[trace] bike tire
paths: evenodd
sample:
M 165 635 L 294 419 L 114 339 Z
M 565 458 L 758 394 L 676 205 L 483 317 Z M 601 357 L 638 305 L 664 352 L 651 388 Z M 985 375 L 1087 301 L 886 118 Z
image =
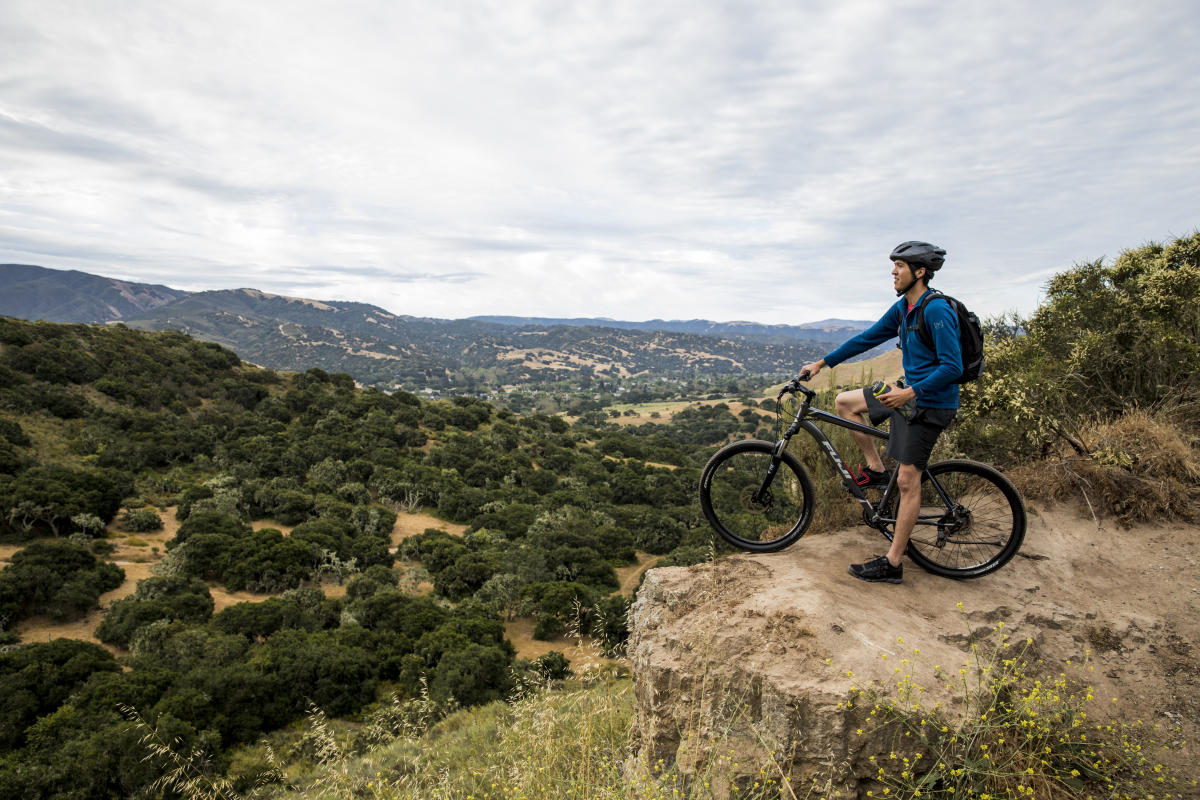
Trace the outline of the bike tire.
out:
M 764 502 L 755 502 L 751 497 L 761 486 L 773 458 L 776 444 L 760 440 L 742 440 L 725 446 L 710 459 L 702 471 L 699 491 L 702 510 L 714 530 L 733 547 L 752 552 L 774 552 L 789 546 L 802 536 L 812 521 L 814 490 L 808 472 L 795 456 L 784 451 Z
M 1027 516 L 1023 499 L 1008 479 L 989 465 L 967 460 L 950 460 L 930 465 L 922 475 L 921 517 L 932 516 L 942 510 L 944 523 L 937 526 L 917 525 L 905 550 L 912 561 L 927 571 L 940 576 L 959 579 L 979 577 L 994 572 L 1013 558 L 1022 544 L 1026 530 Z M 898 506 L 898 496 L 893 496 L 884 514 L 894 520 Z M 954 506 L 948 506 L 934 486 L 931 475 L 953 501 Z M 891 540 L 892 532 L 889 528 L 884 534 Z

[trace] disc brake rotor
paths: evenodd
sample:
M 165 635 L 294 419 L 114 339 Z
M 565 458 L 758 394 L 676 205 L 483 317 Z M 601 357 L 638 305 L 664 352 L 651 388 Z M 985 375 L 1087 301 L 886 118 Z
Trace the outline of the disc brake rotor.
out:
M 747 486 L 741 490 L 739 498 L 740 507 L 747 511 L 758 514 L 765 513 L 772 503 L 772 497 L 769 490 L 763 493 L 759 501 L 754 500 L 754 496 L 757 490 L 754 486 Z

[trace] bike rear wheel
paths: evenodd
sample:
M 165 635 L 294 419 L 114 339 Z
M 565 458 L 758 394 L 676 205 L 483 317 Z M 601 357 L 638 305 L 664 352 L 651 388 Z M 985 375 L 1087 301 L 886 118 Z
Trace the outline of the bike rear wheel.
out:
M 988 465 L 966 460 L 951 460 L 930 465 L 922 476 L 920 519 L 937 524 L 916 524 L 906 551 L 913 561 L 927 571 L 949 578 L 974 578 L 993 572 L 1008 562 L 1017 552 L 1024 538 L 1026 527 L 1026 510 L 1020 494 L 1002 474 Z M 884 515 L 894 520 L 899 503 L 898 493 L 891 498 Z M 884 534 L 891 540 L 891 526 Z
M 811 523 L 814 492 L 811 480 L 805 468 L 793 454 L 784 452 L 778 462 L 777 470 L 768 484 L 767 476 L 774 459 L 775 444 L 759 440 L 743 440 L 725 446 L 712 457 L 703 470 L 700 485 L 700 499 L 703 512 L 715 531 L 732 546 L 752 552 L 773 552 L 785 548 L 800 538 Z

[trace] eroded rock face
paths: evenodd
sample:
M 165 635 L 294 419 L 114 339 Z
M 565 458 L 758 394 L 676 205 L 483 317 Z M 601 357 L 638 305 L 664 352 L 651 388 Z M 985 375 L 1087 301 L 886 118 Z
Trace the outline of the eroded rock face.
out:
M 1200 613 L 1200 530 L 1180 527 L 1129 531 L 1103 529 L 1068 512 L 1034 513 L 1022 555 L 993 576 L 962 583 L 935 577 L 907 564 L 904 584 L 864 584 L 847 574 L 846 567 L 884 544 L 865 528 L 803 539 L 783 553 L 762 556 L 736 555 L 694 567 L 649 571 L 631 613 L 630 657 L 637 699 L 634 770 L 674 769 L 687 778 L 707 781 L 721 794 L 731 783 L 785 777 L 801 798 L 816 778 L 823 797 L 858 798 L 875 789 L 876 762 L 904 744 L 901 731 L 870 718 L 871 704 L 849 703 L 873 681 L 893 692 L 905 678 L 919 688 L 923 707 L 939 706 L 952 716 L 964 712 L 962 681 L 976 681 L 975 666 L 1000 647 L 1005 655 L 1025 652 L 1033 671 L 1056 675 L 1069 661 L 1082 667 L 1098 698 L 1116 697 L 1125 715 L 1173 727 L 1189 742 L 1199 733 L 1200 668 L 1182 654 L 1196 653 Z M 1169 576 L 1158 567 L 1165 562 L 1173 566 Z

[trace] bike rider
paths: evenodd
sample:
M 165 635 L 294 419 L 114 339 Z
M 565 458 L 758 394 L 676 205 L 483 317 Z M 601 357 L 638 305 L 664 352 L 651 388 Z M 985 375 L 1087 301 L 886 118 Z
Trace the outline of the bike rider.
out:
M 836 397 L 837 412 L 842 418 L 866 424 L 866 416 L 874 426 L 890 418 L 889 456 L 899 463 L 897 479 L 900 497 L 893 539 L 888 553 L 849 567 L 850 574 L 865 581 L 902 583 L 902 558 L 920 511 L 921 477 L 940 432 L 954 419 L 958 406 L 962 361 L 957 315 L 947 302 L 928 302 L 923 311 L 924 323 L 933 340 L 934 350 L 927 348 L 919 335 L 913 310 L 927 291 L 931 277 L 944 263 L 946 250 L 925 242 L 907 241 L 897 246 L 891 254 L 893 286 L 899 299 L 873 326 L 849 340 L 823 358 L 802 368 L 813 378 L 824 366 L 835 366 L 894 337 L 901 336 L 902 361 L 907 385 L 876 396 L 868 388 L 843 392 Z M 851 432 L 866 461 L 856 482 L 867 488 L 884 487 L 889 479 L 873 438 L 863 433 Z

